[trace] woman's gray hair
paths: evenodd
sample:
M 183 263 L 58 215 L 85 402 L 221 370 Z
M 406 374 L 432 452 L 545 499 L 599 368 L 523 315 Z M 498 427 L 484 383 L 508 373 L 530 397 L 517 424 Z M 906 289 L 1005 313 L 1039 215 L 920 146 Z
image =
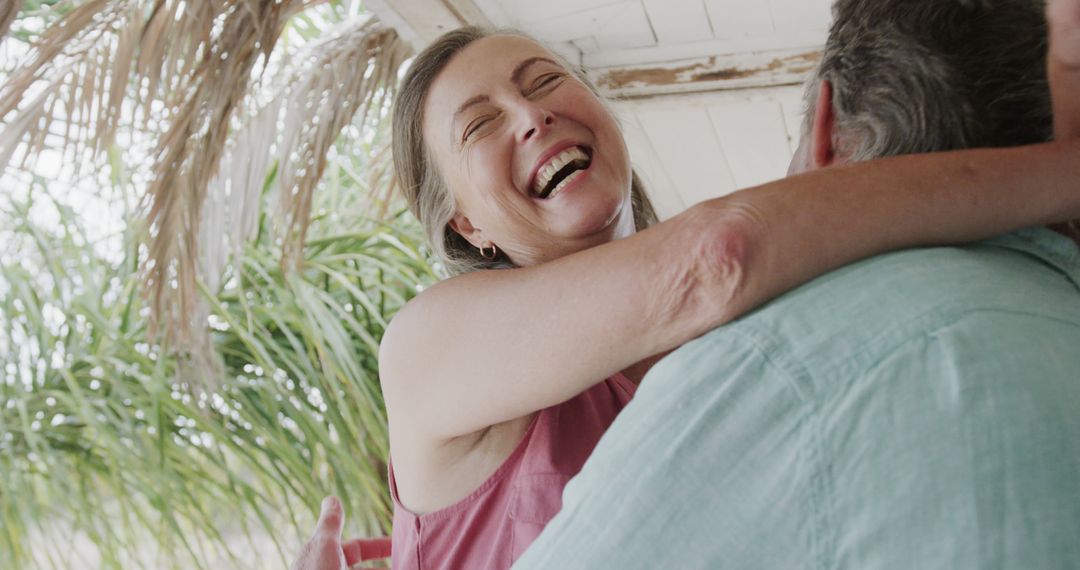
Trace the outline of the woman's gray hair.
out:
M 454 275 L 480 269 L 512 268 L 510 260 L 502 252 L 493 260 L 485 259 L 477 249 L 448 225 L 457 209 L 453 196 L 439 172 L 425 142 L 422 130 L 425 98 L 434 80 L 451 58 L 474 41 L 493 35 L 515 35 L 529 38 L 517 30 L 492 30 L 468 26 L 444 34 L 416 56 L 404 78 L 395 100 L 392 116 L 392 148 L 396 176 L 411 211 L 419 220 L 436 255 L 444 265 L 449 274 Z M 636 172 L 632 172 L 631 199 L 636 229 L 641 230 L 657 222 L 655 211 Z M 560 63 L 604 102 L 598 91 L 581 70 L 560 59 Z
M 1047 37 L 1042 0 L 838 0 L 833 7 L 833 22 L 821 63 L 806 92 L 806 132 L 811 126 L 820 81 L 827 78 L 833 86 L 833 98 L 838 148 L 854 161 L 894 155 L 965 148 L 1010 146 L 1048 141 L 1052 136 L 1052 113 L 1045 64 Z

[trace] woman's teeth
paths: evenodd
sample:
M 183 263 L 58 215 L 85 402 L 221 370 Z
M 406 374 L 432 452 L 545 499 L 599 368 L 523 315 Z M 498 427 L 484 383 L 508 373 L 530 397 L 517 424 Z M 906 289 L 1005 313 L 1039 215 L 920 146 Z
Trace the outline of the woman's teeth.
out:
M 547 164 L 540 168 L 533 186 L 533 191 L 537 194 L 542 196 L 557 174 L 570 164 L 575 163 L 580 168 L 585 168 L 588 166 L 589 158 L 587 153 L 579 147 L 572 147 L 563 151 L 551 159 Z M 565 181 L 561 181 L 556 187 L 561 189 Z M 554 193 L 554 188 L 548 195 Z
M 558 193 L 584 172 L 583 170 L 575 170 L 556 185 L 544 198 L 550 198 Z

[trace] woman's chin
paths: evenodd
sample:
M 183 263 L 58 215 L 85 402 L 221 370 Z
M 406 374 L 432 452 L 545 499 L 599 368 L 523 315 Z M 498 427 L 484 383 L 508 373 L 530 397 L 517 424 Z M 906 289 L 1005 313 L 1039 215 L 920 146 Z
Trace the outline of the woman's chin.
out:
M 553 228 L 553 234 L 565 237 L 573 241 L 579 241 L 589 247 L 601 244 L 622 237 L 620 230 L 625 224 L 620 223 L 621 219 L 622 208 L 616 207 L 590 209 L 589 211 L 581 211 L 561 217 L 557 222 L 557 226 Z M 632 234 L 632 222 L 630 225 Z

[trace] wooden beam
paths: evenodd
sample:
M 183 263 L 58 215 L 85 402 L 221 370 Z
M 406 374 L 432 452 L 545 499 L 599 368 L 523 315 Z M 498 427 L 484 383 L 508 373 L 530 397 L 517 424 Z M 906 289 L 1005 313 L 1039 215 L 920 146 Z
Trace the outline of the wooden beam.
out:
M 447 31 L 466 25 L 490 26 L 491 22 L 472 0 L 366 0 L 365 5 L 381 20 L 396 29 L 400 35 L 412 44 L 415 49 L 419 50 Z
M 486 27 L 492 26 L 491 20 L 487 17 L 482 9 L 472 0 L 441 0 L 456 15 L 463 25 L 474 25 Z
M 621 98 L 651 96 L 669 94 L 798 84 L 804 82 L 815 68 L 821 57 L 820 46 L 751 53 L 706 56 L 654 63 L 611 66 L 589 69 L 588 74 L 605 95 Z

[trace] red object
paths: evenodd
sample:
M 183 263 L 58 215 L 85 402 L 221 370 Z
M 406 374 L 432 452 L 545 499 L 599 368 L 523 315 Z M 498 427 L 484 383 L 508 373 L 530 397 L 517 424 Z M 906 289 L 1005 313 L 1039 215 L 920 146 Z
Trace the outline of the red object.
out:
M 361 539 L 353 540 L 343 545 L 347 562 L 353 564 L 360 562 L 385 559 L 391 556 L 391 537 L 377 537 L 379 538 Z M 358 550 L 358 553 L 353 550 Z

